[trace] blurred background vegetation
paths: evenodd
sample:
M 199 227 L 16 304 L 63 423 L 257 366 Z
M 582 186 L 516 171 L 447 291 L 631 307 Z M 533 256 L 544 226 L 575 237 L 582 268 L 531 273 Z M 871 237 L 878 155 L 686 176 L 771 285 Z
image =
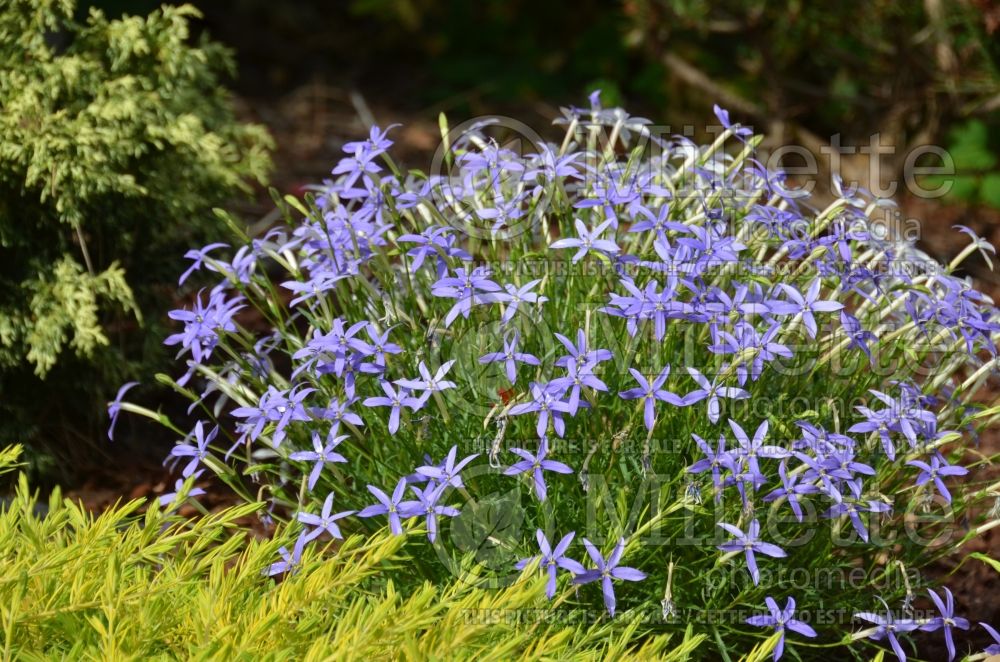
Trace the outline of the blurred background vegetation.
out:
M 901 200 L 906 214 L 923 218 L 930 251 L 944 258 L 950 249 L 936 230 L 960 221 L 998 242 L 1000 232 L 1000 0 L 922 0 L 911 2 L 821 3 L 802 0 L 552 0 L 352 0 L 346 1 L 196 0 L 201 16 L 188 16 L 192 33 L 180 40 L 204 54 L 185 86 L 156 68 L 164 63 L 156 52 L 137 65 L 148 89 L 178 91 L 159 95 L 164 109 L 154 112 L 158 122 L 191 109 L 223 140 L 220 148 L 258 160 L 231 160 L 232 172 L 200 179 L 138 197 L 107 197 L 79 208 L 79 220 L 102 243 L 101 267 L 118 260 L 144 314 L 142 327 L 115 305 L 99 307 L 100 327 L 118 334 L 110 346 L 87 354 L 63 347 L 45 375 L 23 358 L 3 369 L 2 396 L 9 421 L 0 442 L 21 442 L 55 460 L 73 451 L 78 458 L 105 446 L 101 407 L 125 378 L 146 381 L 165 366 L 158 348 L 164 332 L 164 312 L 176 304 L 172 280 L 183 269 L 181 255 L 193 243 L 225 236 L 206 210 L 223 203 L 250 222 L 268 219 L 269 196 L 254 180 L 264 178 L 267 138 L 255 125 L 266 125 L 277 145 L 271 182 L 285 193 L 327 176 L 344 142 L 360 135 L 371 121 L 405 123 L 393 136 L 417 166 L 436 145 L 438 113 L 457 119 L 488 113 L 513 114 L 541 131 L 558 113 L 558 106 L 584 102 L 587 92 L 601 87 L 604 101 L 673 127 L 710 121 L 713 102 L 728 107 L 736 118 L 768 134 L 771 144 L 798 143 L 815 151 L 837 133 L 845 144 L 865 144 L 875 131 L 898 151 L 886 166 L 897 171 L 908 148 L 925 143 L 941 144 L 952 152 L 959 172 L 951 195 L 942 201 Z M 80 269 L 86 265 L 72 226 L 58 219 L 40 187 L 31 185 L 7 154 L 0 152 L 0 186 L 6 196 L 0 222 L 20 233 L 43 216 L 52 233 L 50 263 L 68 254 Z M 34 49 L 44 46 L 56 55 L 89 50 L 105 74 L 74 90 L 82 95 L 125 74 L 113 68 L 100 39 L 76 40 L 68 17 L 57 25 L 29 24 L 20 29 L 34 37 L 5 45 L 5 68 L 26 71 L 37 65 Z M 112 18 L 148 14 L 160 6 L 148 0 L 9 2 L 1 11 L 8 15 L 32 5 L 53 7 L 84 23 L 92 7 Z M 153 162 L 142 159 L 127 166 L 166 178 L 195 166 L 170 159 Z M 25 300 L 24 275 L 8 278 L 8 298 Z M 240 201 L 239 193 L 254 184 L 255 201 Z M 67 96 L 45 112 L 73 107 Z M 19 248 L 5 239 L 5 256 Z M 141 434 L 125 425 L 125 437 Z
M 941 226 L 962 222 L 990 234 L 1000 203 L 1000 180 L 994 155 L 1000 152 L 1000 0 L 875 0 L 863 3 L 822 3 L 799 0 L 592 0 L 536 2 L 525 0 L 354 0 L 338 3 L 312 1 L 217 0 L 202 3 L 205 30 L 236 49 L 241 76 L 235 84 L 250 116 L 267 124 L 278 137 L 279 152 L 275 183 L 289 188 L 324 175 L 344 142 L 365 129 L 363 121 L 402 122 L 405 128 L 394 134 L 401 152 L 413 151 L 418 168 L 436 145 L 438 112 L 457 120 L 489 112 L 515 116 L 542 132 L 564 104 L 581 104 L 592 89 L 601 88 L 604 101 L 679 130 L 686 125 L 705 126 L 715 102 L 729 109 L 738 120 L 767 135 L 764 150 L 787 144 L 800 145 L 815 153 L 836 134 L 844 146 L 867 146 L 873 134 L 896 152 L 879 158 L 884 180 L 898 179 L 907 154 L 920 144 L 938 144 L 954 154 L 958 175 Z M 844 177 L 869 184 L 867 156 L 843 160 Z M 904 213 L 920 218 L 930 215 L 922 200 L 902 200 Z M 947 241 L 946 236 L 930 227 L 931 245 Z M 818 182 L 829 182 L 829 172 L 822 172 Z
M 609 103 L 620 103 L 659 122 L 701 116 L 716 101 L 762 124 L 789 123 L 822 135 L 865 136 L 878 130 L 937 134 L 943 123 L 1000 109 L 998 70 L 1000 66 L 1000 3 L 989 0 L 929 0 L 902 3 L 883 0 L 861 3 L 812 3 L 799 0 L 647 0 L 530 2 L 526 0 L 353 0 L 341 3 L 214 0 L 202 3 L 210 32 L 236 48 L 241 66 L 240 92 L 267 93 L 318 78 L 353 87 L 377 101 L 391 100 L 401 110 L 416 111 L 442 108 L 457 112 L 478 112 L 535 103 L 557 104 L 579 101 L 584 93 L 601 86 Z

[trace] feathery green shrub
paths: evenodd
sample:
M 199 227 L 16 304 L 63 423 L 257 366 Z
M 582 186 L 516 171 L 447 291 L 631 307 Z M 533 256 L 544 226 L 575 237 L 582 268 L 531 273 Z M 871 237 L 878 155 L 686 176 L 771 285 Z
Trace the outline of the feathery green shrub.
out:
M 220 79 L 232 72 L 232 57 L 224 48 L 203 38 L 192 44 L 189 23 L 199 15 L 192 6 L 164 7 L 146 16 L 110 20 L 94 9 L 83 23 L 74 21 L 75 0 L 12 0 L 0 14 L 0 271 L 0 390 L 4 393 L 2 437 L 24 442 L 43 431 L 37 427 L 60 412 L 43 403 L 95 412 L 110 386 L 161 356 L 162 317 L 172 298 L 163 284 L 174 282 L 178 257 L 192 240 L 211 240 L 219 225 L 208 210 L 263 179 L 269 167 L 270 138 L 262 127 L 237 123 Z M 54 386 L 63 392 L 52 398 Z
M 566 624 L 539 619 L 519 621 L 508 616 L 545 610 L 544 582 L 531 567 L 521 581 L 498 592 L 456 581 L 448 585 L 416 584 L 403 590 L 381 572 L 413 562 L 405 555 L 403 539 L 384 533 L 374 537 L 352 536 L 337 547 L 306 550 L 298 571 L 277 582 L 264 574 L 280 545 L 292 545 L 290 532 L 280 531 L 272 541 L 250 540 L 238 524 L 262 504 L 248 504 L 190 521 L 152 506 L 142 513 L 142 499 L 119 505 L 96 517 L 54 491 L 45 518 L 35 515 L 37 501 L 22 474 L 14 500 L 0 514 L 0 614 L 4 659 L 50 659 L 54 657 L 101 660 L 198 658 L 235 659 L 438 659 L 461 660 L 557 659 L 683 659 L 705 639 L 702 635 L 635 637 L 642 625 L 639 621 Z M 8 471 L 19 452 L 0 449 L 0 472 Z

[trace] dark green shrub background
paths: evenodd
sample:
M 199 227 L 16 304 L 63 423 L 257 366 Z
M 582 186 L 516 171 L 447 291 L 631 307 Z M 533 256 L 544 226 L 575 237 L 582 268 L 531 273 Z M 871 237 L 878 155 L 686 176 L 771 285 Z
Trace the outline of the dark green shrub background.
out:
M 73 0 L 16 0 L 0 13 L 0 323 L 0 443 L 26 442 L 37 462 L 43 448 L 62 460 L 93 452 L 104 436 L 103 406 L 124 379 L 150 379 L 153 370 L 164 366 L 164 313 L 175 304 L 178 267 L 184 249 L 224 234 L 209 209 L 249 190 L 250 182 L 263 179 L 269 168 L 270 139 L 262 127 L 236 123 L 223 82 L 233 73 L 233 58 L 225 48 L 206 39 L 191 40 L 189 23 L 199 17 L 193 7 L 165 8 L 149 15 L 110 21 L 97 11 L 75 21 Z

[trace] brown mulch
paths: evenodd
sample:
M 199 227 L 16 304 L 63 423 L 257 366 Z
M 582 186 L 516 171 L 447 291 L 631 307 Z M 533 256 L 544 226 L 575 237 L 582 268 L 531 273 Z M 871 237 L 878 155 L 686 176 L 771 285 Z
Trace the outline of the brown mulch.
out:
M 173 492 L 180 471 L 172 472 L 162 466 L 136 464 L 123 470 L 121 464 L 103 471 L 92 472 L 81 485 L 65 490 L 63 496 L 71 501 L 81 503 L 90 513 L 99 514 L 116 505 L 120 505 L 135 499 L 145 499 L 143 509 L 163 494 Z M 210 513 L 217 513 L 227 508 L 243 504 L 244 500 L 214 476 L 203 475 L 193 486 L 205 490 L 205 494 L 196 498 L 199 505 Z M 266 525 L 258 515 L 254 514 L 236 520 L 251 537 L 262 539 L 271 537 L 274 529 Z M 181 517 L 191 518 L 199 516 L 201 512 L 189 502 L 181 505 L 177 512 Z

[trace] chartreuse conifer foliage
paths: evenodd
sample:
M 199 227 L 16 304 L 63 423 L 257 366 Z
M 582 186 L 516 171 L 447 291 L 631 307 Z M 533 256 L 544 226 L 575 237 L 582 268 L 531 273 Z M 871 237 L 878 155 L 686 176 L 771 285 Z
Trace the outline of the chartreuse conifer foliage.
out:
M 412 564 L 401 538 L 386 533 L 373 537 L 352 536 L 337 547 L 306 549 L 296 570 L 277 581 L 265 573 L 279 546 L 292 544 L 293 536 L 281 531 L 272 541 L 249 540 L 239 525 L 263 504 L 247 504 L 190 521 L 151 505 L 144 512 L 141 499 L 118 505 L 95 517 L 56 492 L 49 497 L 47 516 L 37 516 L 37 501 L 22 474 L 15 497 L 0 514 L 0 638 L 4 659 L 77 659 L 128 660 L 209 658 L 224 659 L 387 659 L 412 659 L 501 660 L 546 657 L 564 659 L 683 659 L 704 640 L 700 635 L 635 637 L 639 623 L 614 630 L 607 622 L 571 624 L 513 618 L 520 613 L 540 612 L 546 603 L 543 582 L 530 567 L 526 580 L 498 592 L 457 581 L 439 586 L 426 581 L 403 593 L 383 571 Z M 0 450 L 0 473 L 10 470 L 20 454 L 19 447 Z

